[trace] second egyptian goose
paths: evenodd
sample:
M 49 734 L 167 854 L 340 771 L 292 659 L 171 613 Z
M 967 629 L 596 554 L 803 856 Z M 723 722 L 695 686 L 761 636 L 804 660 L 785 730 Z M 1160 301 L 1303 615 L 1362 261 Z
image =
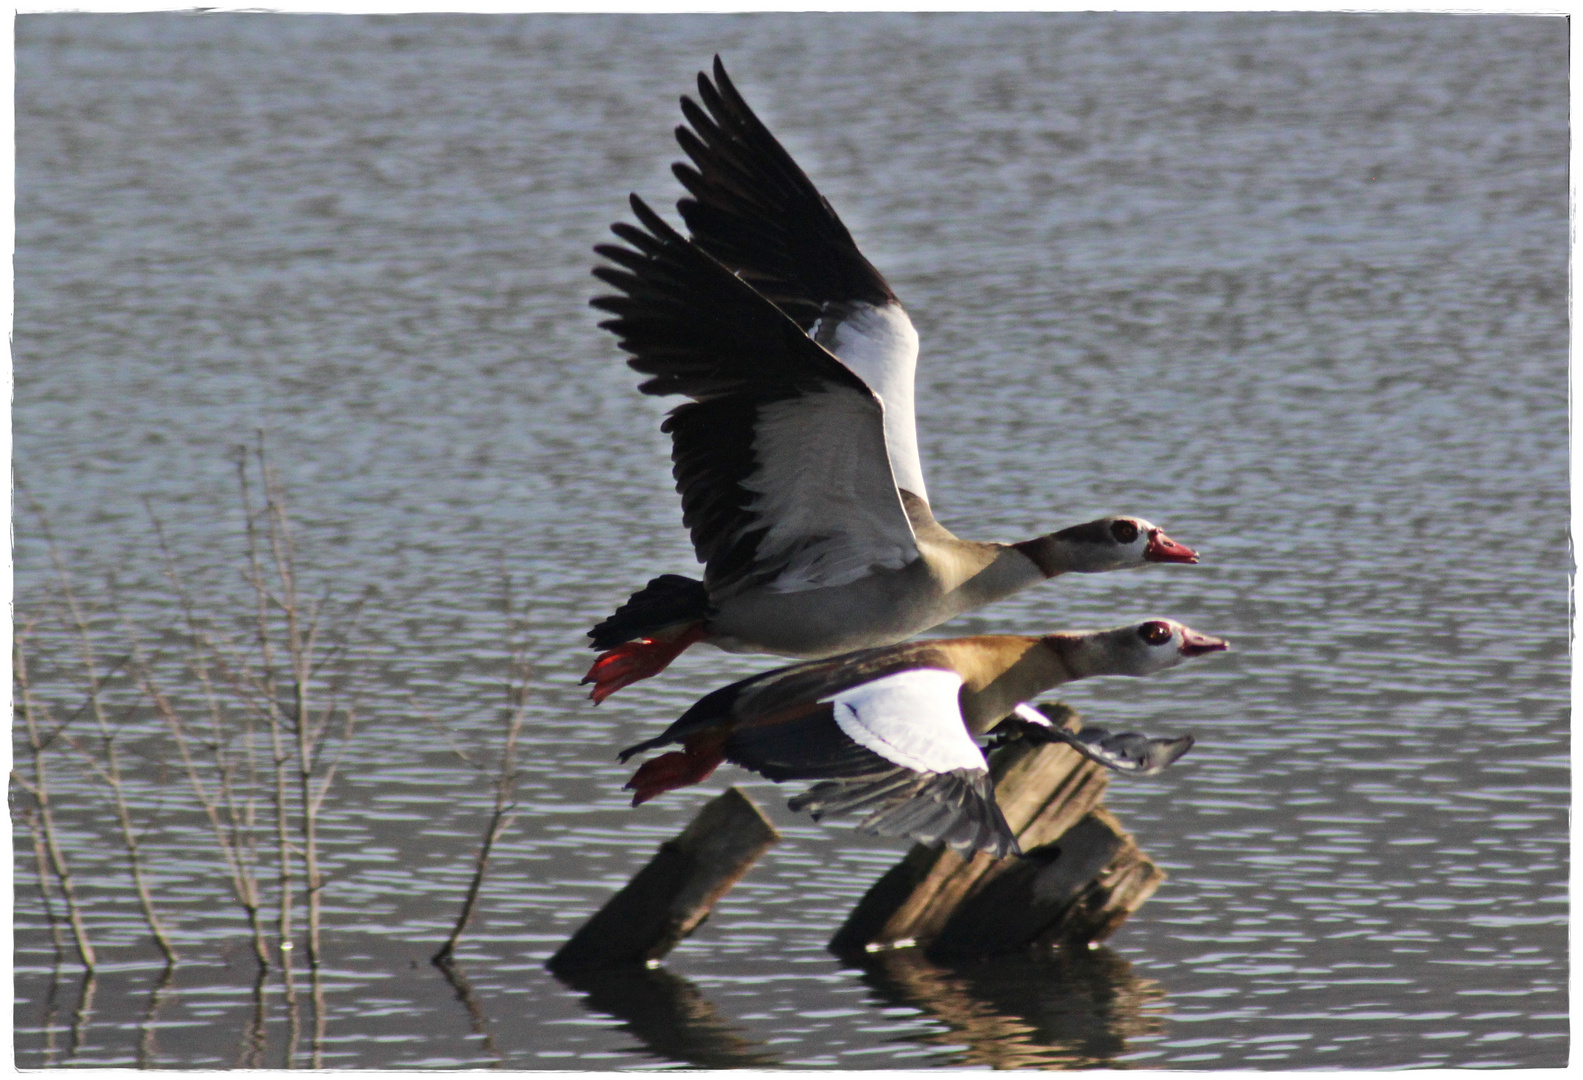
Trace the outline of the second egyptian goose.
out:
M 1147 774 L 1185 753 L 1192 739 L 1144 741 L 1141 736 L 1071 738 L 1025 703 L 1046 690 L 1071 680 L 1102 675 L 1146 675 L 1228 647 L 1228 643 L 1164 618 L 1101 631 L 1060 632 L 1039 637 L 987 636 L 917 641 L 789 666 L 742 680 L 706 695 L 659 735 L 622 751 L 619 759 L 677 742 L 684 747 L 644 762 L 628 783 L 635 806 L 663 792 L 702 781 L 723 761 L 730 761 L 775 780 L 816 780 L 820 783 L 790 801 L 792 810 L 811 810 L 813 817 L 866 812 L 861 829 L 1002 855 L 1017 851 L 1016 842 L 997 805 L 986 761 L 975 739 L 1010 717 L 1022 728 L 1064 738 L 1082 752 L 1114 768 Z
M 699 74 L 700 106 L 685 98 L 678 138 L 693 164 L 674 167 L 693 197 L 678 204 L 692 237 L 679 235 L 633 194 L 630 204 L 642 227 L 612 226 L 624 245 L 600 245 L 595 251 L 616 264 L 593 272 L 621 293 L 592 301 L 615 317 L 600 324 L 617 335 L 647 394 L 687 396 L 661 427 L 672 436 L 674 475 L 704 580 L 669 574 L 654 579 L 590 632 L 591 647 L 602 651 L 585 678 L 595 702 L 662 669 L 698 640 L 729 650 L 814 658 L 901 641 L 950 618 L 1060 574 L 1198 561 L 1196 554 L 1141 517 L 1108 517 L 1014 544 L 960 540 L 935 519 L 923 483 L 912 407 L 918 335 L 886 281 L 863 256 L 833 209 L 739 96 L 716 57 L 713 82 Z

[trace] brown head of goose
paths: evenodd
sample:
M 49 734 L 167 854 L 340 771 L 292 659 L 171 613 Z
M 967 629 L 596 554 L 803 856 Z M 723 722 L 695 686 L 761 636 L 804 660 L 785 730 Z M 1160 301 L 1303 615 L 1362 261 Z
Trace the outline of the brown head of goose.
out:
M 1156 562 L 1196 563 L 1196 554 L 1141 517 L 1106 518 L 1015 544 L 962 541 L 935 520 L 923 481 L 913 410 L 917 333 L 885 279 L 863 256 L 833 209 L 739 96 L 716 57 L 713 80 L 699 74 L 700 105 L 684 97 L 677 139 L 692 162 L 673 169 L 691 195 L 677 205 L 692 236 L 683 237 L 632 195 L 638 225 L 612 226 L 622 244 L 595 248 L 612 263 L 593 272 L 619 292 L 592 301 L 614 317 L 600 324 L 617 335 L 647 394 L 687 396 L 661 426 L 673 439 L 674 476 L 704 580 L 668 574 L 656 578 L 590 632 L 591 646 L 602 651 L 586 677 L 594 701 L 660 671 L 693 642 L 707 641 L 729 651 L 819 657 L 901 641 L 955 616 L 1062 573 L 1104 571 Z
M 1018 847 L 996 803 L 985 758 L 975 739 L 1010 717 L 1029 729 L 1053 725 L 1025 703 L 1040 693 L 1070 680 L 1103 675 L 1147 675 L 1230 646 L 1166 618 L 1106 630 L 1058 632 L 1042 636 L 984 636 L 909 642 L 786 667 L 736 682 L 702 698 L 660 735 L 622 751 L 619 759 L 678 742 L 684 747 L 644 762 L 628 783 L 635 806 L 668 790 L 703 781 L 724 760 L 776 780 L 816 780 L 815 786 L 790 801 L 793 810 L 809 810 L 815 818 L 864 812 L 860 829 L 1004 855 Z M 1109 766 L 1147 774 L 1168 762 L 1145 746 L 1139 763 L 1130 764 L 1121 737 L 1073 746 Z M 1180 756 L 1192 742 L 1175 739 L 1165 757 Z

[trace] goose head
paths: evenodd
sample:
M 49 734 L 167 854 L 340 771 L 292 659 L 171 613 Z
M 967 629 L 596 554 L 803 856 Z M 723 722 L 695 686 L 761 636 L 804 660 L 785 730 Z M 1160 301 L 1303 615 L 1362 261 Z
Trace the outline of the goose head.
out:
M 1129 516 L 1104 517 L 1062 530 L 1052 535 L 1072 571 L 1084 573 L 1100 572 L 1141 566 L 1147 563 L 1198 563 L 1196 551 L 1171 539 L 1162 529 L 1145 519 Z
M 1075 658 L 1086 674 L 1143 676 L 1175 666 L 1190 659 L 1229 649 L 1228 641 L 1201 633 L 1174 620 L 1158 618 L 1120 627 L 1071 636 L 1051 635 L 1076 645 Z

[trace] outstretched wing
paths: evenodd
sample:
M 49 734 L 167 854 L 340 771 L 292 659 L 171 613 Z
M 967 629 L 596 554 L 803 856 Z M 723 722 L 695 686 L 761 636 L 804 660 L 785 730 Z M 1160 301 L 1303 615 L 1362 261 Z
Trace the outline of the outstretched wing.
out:
M 716 56 L 713 82 L 703 72 L 698 75 L 699 104 L 684 96 L 681 107 L 689 126 L 678 126 L 676 139 L 693 164 L 676 163 L 672 170 L 691 195 L 677 204 L 695 242 L 776 304 L 863 380 L 885 404 L 885 436 L 897 484 L 928 503 L 917 446 L 914 410 L 914 374 L 918 352 L 918 334 L 887 282 L 861 252 L 829 203 L 741 97 Z
M 815 818 L 864 813 L 860 828 L 883 835 L 908 836 L 925 843 L 944 842 L 961 851 L 985 850 L 1000 856 L 1019 850 L 998 806 L 984 756 L 967 732 L 957 703 L 962 681 L 953 671 L 914 669 L 876 679 L 840 693 L 814 707 L 797 707 L 766 713 L 738 723 L 725 743 L 725 757 L 775 780 L 812 779 L 823 781 L 789 802 L 794 810 L 809 810 Z
M 918 557 L 916 538 L 892 473 L 883 435 L 885 408 L 868 386 L 754 289 L 667 225 L 634 194 L 631 203 L 643 229 L 619 222 L 612 229 L 627 246 L 601 245 L 595 250 L 621 268 L 597 267 L 593 273 L 623 294 L 597 297 L 592 304 L 617 316 L 600 324 L 618 335 L 633 369 L 651 376 L 639 389 L 648 394 L 682 394 L 695 399 L 674 409 L 662 427 L 673 439 L 673 463 L 684 516 L 715 601 L 754 584 L 787 592 L 846 584 L 878 568 L 899 569 Z

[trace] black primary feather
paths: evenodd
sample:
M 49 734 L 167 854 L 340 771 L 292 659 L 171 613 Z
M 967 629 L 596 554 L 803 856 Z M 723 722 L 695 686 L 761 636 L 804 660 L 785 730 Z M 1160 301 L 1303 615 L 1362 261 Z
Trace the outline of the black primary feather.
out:
M 700 106 L 684 96 L 681 106 L 688 126 L 677 127 L 677 141 L 693 164 L 677 163 L 672 171 L 692 196 L 678 202 L 678 209 L 697 243 L 787 312 L 807 332 L 830 305 L 860 301 L 878 305 L 897 299 L 884 278 L 862 254 L 833 208 L 736 90 L 717 55 L 713 83 L 703 72 L 697 77 Z
M 597 296 L 590 304 L 617 317 L 599 324 L 617 335 L 633 369 L 652 377 L 639 388 L 650 395 L 681 394 L 701 400 L 735 392 L 771 392 L 782 397 L 838 385 L 869 393 L 867 386 L 752 286 L 670 227 L 635 194 L 628 200 L 644 229 L 618 222 L 611 229 L 628 246 L 598 245 L 596 252 L 623 268 L 596 266 L 594 275 L 624 294 Z

